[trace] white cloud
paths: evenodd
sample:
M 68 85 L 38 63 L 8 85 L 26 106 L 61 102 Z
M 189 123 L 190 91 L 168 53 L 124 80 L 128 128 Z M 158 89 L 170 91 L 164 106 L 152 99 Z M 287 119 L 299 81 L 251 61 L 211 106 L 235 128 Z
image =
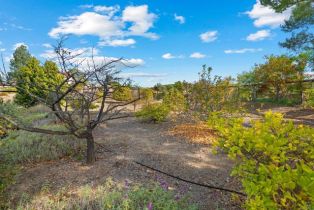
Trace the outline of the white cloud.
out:
M 4 60 L 6 63 L 10 62 L 11 59 L 13 59 L 13 55 L 9 56 L 5 56 L 4 58 Z
M 129 73 L 121 73 L 120 76 L 124 78 L 137 78 L 135 77 L 142 78 L 161 78 L 167 76 L 167 74 L 155 74 L 149 73 L 135 72 L 131 72 Z
M 149 13 L 147 5 L 131 6 L 126 7 L 121 13 L 117 13 L 120 9 L 119 5 L 111 6 L 105 6 L 101 5 L 93 7 L 88 5 L 84 8 L 93 8 L 94 11 L 85 12 L 81 14 L 72 16 L 60 17 L 56 27 L 50 30 L 49 35 L 54 38 L 58 38 L 62 35 L 67 35 L 71 34 L 80 36 L 85 35 L 98 36 L 100 40 L 99 44 L 107 45 L 112 42 L 107 40 L 113 40 L 113 46 L 125 46 L 130 45 L 132 39 L 126 39 L 126 37 L 135 36 L 141 36 L 153 39 L 159 39 L 158 35 L 149 31 L 153 26 L 153 24 L 157 17 L 154 13 Z M 121 41 L 114 41 L 119 40 Z
M 182 55 L 175 56 L 170 53 L 166 53 L 162 55 L 162 58 L 166 59 L 170 60 L 169 59 L 184 58 L 184 56 Z
M 55 54 L 54 50 L 50 49 L 49 50 L 45 50 L 44 52 L 39 55 L 39 56 L 43 58 L 51 60 L 49 59 L 55 59 L 56 58 L 56 54 Z
M 28 48 L 28 45 L 23 42 L 19 42 L 19 43 L 14 44 L 12 50 L 14 50 L 23 45 L 27 47 L 25 48 Z
M 261 3 L 257 0 L 252 9 L 252 10 L 245 12 L 251 19 L 254 19 L 254 25 L 257 27 L 269 26 L 270 27 L 275 28 L 279 26 L 284 23 L 285 20 L 289 19 L 290 15 L 291 15 L 292 9 L 290 8 L 281 13 L 276 13 L 272 8 L 261 5 Z
M 183 16 L 179 16 L 181 15 L 174 14 L 174 19 L 180 23 L 180 24 L 184 24 L 185 22 L 185 17 Z
M 217 39 L 218 31 L 207 31 L 207 32 L 200 34 L 200 39 L 204 42 L 212 42 L 216 40 Z
M 4 48 L 0 48 L 0 52 L 3 52 L 7 50 Z
M 89 4 L 85 4 L 87 5 L 80 5 L 79 7 L 83 9 L 93 8 L 93 5 Z
M 195 52 L 191 54 L 190 57 L 190 58 L 194 58 L 199 59 L 207 57 L 205 56 L 207 55 L 197 52 Z
M 49 36 L 54 37 L 52 38 L 57 38 L 61 35 L 67 34 L 82 35 L 92 35 L 102 37 L 108 37 L 121 35 L 121 29 L 123 24 L 117 20 L 113 20 L 107 15 L 103 15 L 93 12 L 85 12 L 80 15 L 76 16 L 72 16 L 60 18 L 58 23 L 58 27 L 54 28 L 49 32 Z
M 94 9 L 95 12 L 101 12 L 107 14 L 111 17 L 117 12 L 120 10 L 120 6 L 118 5 L 114 5 L 116 6 L 95 6 Z
M 252 53 L 259 52 L 263 50 L 260 48 L 256 49 L 252 48 L 244 48 L 242 49 L 234 50 L 232 50 L 228 49 L 230 50 L 225 50 L 224 53 L 227 54 L 241 54 L 249 52 Z
M 99 66 L 111 61 L 119 59 L 120 58 L 112 57 L 101 56 L 97 54 L 99 54 L 99 50 L 96 48 L 87 47 L 89 48 L 78 48 L 70 50 L 71 49 L 65 49 L 72 53 L 70 54 L 73 55 L 78 55 L 74 58 L 73 58 L 72 62 L 75 63 L 79 64 L 79 68 L 83 70 L 86 69 L 94 63 L 97 66 Z M 122 59 L 121 64 L 117 64 L 117 68 L 121 68 L 125 66 L 141 66 L 145 64 L 144 60 L 143 59 L 135 58 L 131 58 L 127 59 Z M 56 60 L 57 57 L 53 49 L 48 49 L 43 52 L 40 56 L 46 59 L 52 60 Z
M 129 6 L 124 9 L 122 15 L 122 20 L 125 22 L 132 22 L 132 26 L 130 26 L 128 30 L 129 30 L 131 35 L 139 35 L 148 37 L 152 39 L 156 39 L 157 35 L 153 33 L 147 33 L 148 30 L 152 27 L 154 22 L 157 17 L 154 13 L 149 13 L 148 10 L 148 6 L 146 5 L 143 5 L 139 6 Z
M 11 23 L 10 26 L 14 29 L 23 30 L 27 31 L 31 31 L 32 29 L 24 27 L 24 26 L 13 24 L 15 23 Z
M 114 40 L 110 40 L 102 41 L 97 44 L 100 46 L 113 46 L 111 47 L 126 46 L 133 45 L 137 42 L 133 39 L 124 39 L 126 40 L 121 39 L 118 39 Z
M 251 41 L 260 41 L 265 39 L 266 38 L 271 36 L 270 30 L 260 30 L 255 33 L 249 34 L 246 39 L 246 40 Z
M 121 61 L 127 65 L 133 65 L 137 66 L 144 65 L 145 63 L 143 59 L 140 59 L 136 58 L 138 59 L 132 58 L 130 59 L 126 59 L 123 61 Z
M 76 62 L 81 64 L 80 65 L 78 68 L 81 68 L 82 70 L 86 69 L 94 63 L 98 67 L 107 63 L 114 60 L 118 60 L 120 58 L 113 57 L 97 56 L 93 56 L 93 58 L 89 56 L 84 57 L 84 56 L 78 58 L 77 57 Z M 128 59 L 123 59 L 120 63 L 116 63 L 116 68 L 120 68 L 131 67 L 141 66 L 145 64 L 144 60 L 143 59 L 135 58 L 132 58 Z
M 165 53 L 167 54 L 163 54 L 162 57 L 162 58 L 167 59 L 172 59 L 176 57 L 174 56 L 170 53 Z
M 42 44 L 43 47 L 48 48 L 53 48 L 53 46 L 52 45 L 48 43 L 46 43 Z
M 68 50 L 74 57 L 76 54 L 78 58 L 87 57 L 91 57 L 93 54 L 93 56 L 98 55 L 99 51 L 97 48 L 87 47 L 85 48 L 81 48 L 69 49 L 65 48 L 65 50 Z M 40 53 L 40 57 L 47 59 L 55 59 L 57 55 L 53 49 L 50 48 L 46 50 L 41 54 Z

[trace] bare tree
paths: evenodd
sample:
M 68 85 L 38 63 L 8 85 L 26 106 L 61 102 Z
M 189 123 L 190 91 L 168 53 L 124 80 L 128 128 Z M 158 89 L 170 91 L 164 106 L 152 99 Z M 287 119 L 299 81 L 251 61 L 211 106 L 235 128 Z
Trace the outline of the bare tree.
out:
M 4 119 L 15 125 L 19 129 L 35 132 L 57 135 L 73 135 L 80 139 L 86 139 L 87 144 L 86 161 L 89 165 L 95 162 L 95 145 L 94 141 L 93 130 L 100 124 L 110 120 L 122 118 L 130 116 L 125 111 L 125 106 L 134 103 L 138 100 L 140 96 L 129 101 L 119 102 L 112 99 L 113 88 L 125 85 L 130 81 L 119 78 L 120 67 L 129 65 L 127 60 L 121 59 L 109 58 L 102 61 L 96 60 L 93 55 L 83 58 L 82 53 L 76 53 L 64 47 L 64 39 L 61 39 L 55 48 L 56 57 L 53 59 L 59 63 L 60 73 L 64 79 L 57 85 L 49 90 L 45 98 L 29 93 L 33 97 L 41 103 L 43 103 L 51 109 L 51 111 L 65 127 L 66 131 L 57 131 L 28 126 L 17 123 L 12 117 L 0 112 L 0 118 Z M 1 71 L 2 79 L 7 78 L 7 73 L 3 64 L 3 68 Z M 6 80 L 7 84 L 10 81 Z

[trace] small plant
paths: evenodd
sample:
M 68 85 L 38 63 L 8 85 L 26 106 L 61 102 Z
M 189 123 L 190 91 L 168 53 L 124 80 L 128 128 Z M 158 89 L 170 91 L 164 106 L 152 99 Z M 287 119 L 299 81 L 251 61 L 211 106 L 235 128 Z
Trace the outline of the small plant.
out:
M 114 89 L 113 95 L 114 96 L 112 96 L 114 100 L 121 101 L 127 101 L 132 100 L 132 90 L 128 87 L 118 87 L 115 91 Z
M 146 105 L 148 105 L 152 102 L 154 97 L 154 93 L 152 89 L 148 88 L 144 88 L 146 89 L 142 89 L 141 88 L 140 93 L 143 103 L 144 101 Z
M 185 197 L 179 198 L 175 198 L 175 193 L 172 191 L 167 191 L 156 184 L 147 187 L 139 186 L 131 186 L 127 183 L 124 187 L 120 184 L 116 183 L 109 179 L 105 184 L 94 189 L 89 186 L 81 187 L 75 194 L 71 194 L 70 191 L 63 190 L 58 193 L 51 194 L 44 192 L 30 201 L 24 201 L 16 208 L 18 209 L 28 210 L 35 209 L 110 209 L 139 210 L 137 209 L 150 210 L 162 210 L 166 209 L 177 210 L 190 210 L 199 209 L 194 205 L 190 205 Z
M 153 121 L 154 123 L 158 123 L 164 121 L 167 117 L 170 111 L 168 107 L 163 104 L 151 104 L 146 106 L 142 109 L 143 110 L 137 112 L 135 116 L 139 118 L 148 121 Z
M 263 120 L 253 121 L 249 123 L 245 123 L 243 119 L 227 119 L 218 113 L 214 113 L 210 116 L 209 121 L 210 126 L 218 131 L 221 137 L 217 143 L 217 147 L 221 148 L 227 152 L 229 157 L 239 161 L 231 174 L 241 178 L 244 189 L 248 197 L 245 204 L 247 209 L 314 209 L 314 129 L 303 125 L 296 126 L 290 121 L 286 122 L 281 114 L 277 113 L 267 112 Z
M 10 131 L 8 137 L 2 140 L 1 139 L 2 143 L 0 151 L 0 158 L 7 163 L 14 164 L 32 163 L 41 161 L 46 160 L 51 160 L 61 158 L 65 156 L 76 156 L 85 149 L 84 143 L 82 140 L 74 138 L 73 136 L 58 136 L 43 134 L 33 133 L 25 131 L 19 130 Z M 53 129 L 58 130 L 63 129 L 58 125 L 49 125 L 49 127 Z
M 314 108 L 314 88 L 310 88 L 312 89 L 305 90 L 304 93 L 304 97 L 303 106 L 307 108 Z

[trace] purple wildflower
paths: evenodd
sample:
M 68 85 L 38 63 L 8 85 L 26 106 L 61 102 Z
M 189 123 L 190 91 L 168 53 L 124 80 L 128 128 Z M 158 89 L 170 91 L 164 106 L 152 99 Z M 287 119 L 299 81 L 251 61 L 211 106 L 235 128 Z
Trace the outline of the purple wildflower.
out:
M 169 187 L 168 183 L 160 177 L 158 176 L 157 175 L 157 180 L 162 188 L 163 188 L 163 190 L 167 191 Z
M 147 209 L 149 210 L 153 210 L 153 206 L 152 202 L 149 202 L 147 206 Z
M 125 188 L 128 189 L 129 187 L 129 182 L 126 178 L 125 183 Z

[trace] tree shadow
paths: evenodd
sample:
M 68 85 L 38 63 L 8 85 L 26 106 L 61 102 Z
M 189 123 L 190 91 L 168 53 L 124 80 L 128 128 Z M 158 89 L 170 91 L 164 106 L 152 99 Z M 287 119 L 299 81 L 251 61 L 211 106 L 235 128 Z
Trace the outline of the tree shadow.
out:
M 229 176 L 233 163 L 223 154 L 213 155 L 209 146 L 191 144 L 179 138 L 165 134 L 165 132 L 172 124 L 168 122 L 160 124 L 149 124 L 141 123 L 134 118 L 127 118 L 114 121 L 100 127 L 95 131 L 96 141 L 99 145 L 97 151 L 97 160 L 94 165 L 88 166 L 79 161 L 65 159 L 46 163 L 42 163 L 27 169 L 18 177 L 18 181 L 11 189 L 13 201 L 15 204 L 21 196 L 21 192 L 25 192 L 31 196 L 35 196 L 42 190 L 43 186 L 48 186 L 50 191 L 54 193 L 65 187 L 73 190 L 82 186 L 87 185 L 97 186 L 103 184 L 107 178 L 112 177 L 115 181 L 123 183 L 126 179 L 132 183 L 145 185 L 161 179 L 168 183 L 169 187 L 175 190 L 185 185 L 188 187 L 193 203 L 197 203 L 201 209 L 216 209 L 217 207 L 228 209 L 237 209 L 240 207 L 232 202 L 230 193 L 214 190 L 191 184 L 186 183 L 138 165 L 133 161 L 138 161 L 144 164 L 176 176 L 189 180 L 203 184 L 207 184 L 241 191 L 241 186 L 239 181 Z

